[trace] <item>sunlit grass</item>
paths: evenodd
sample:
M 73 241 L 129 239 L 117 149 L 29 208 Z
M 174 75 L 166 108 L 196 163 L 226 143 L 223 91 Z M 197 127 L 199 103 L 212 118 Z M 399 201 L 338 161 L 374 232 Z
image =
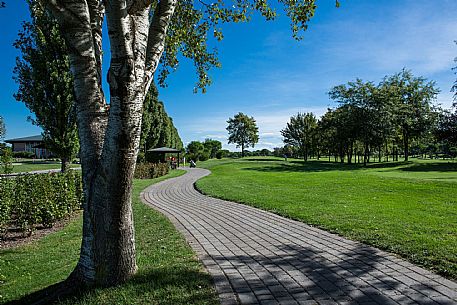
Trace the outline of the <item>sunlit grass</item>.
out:
M 407 163 L 379 163 L 371 164 L 367 167 L 320 161 L 312 161 L 305 164 L 301 161 L 265 158 L 247 158 L 219 164 L 215 161 L 199 164 L 211 168 L 211 175 L 197 182 L 197 187 L 209 195 L 248 204 L 308 223 L 345 236 L 352 239 L 361 241 L 401 255 L 413 262 L 434 270 L 451 278 L 457 279 L 457 163 L 445 161 L 414 161 Z

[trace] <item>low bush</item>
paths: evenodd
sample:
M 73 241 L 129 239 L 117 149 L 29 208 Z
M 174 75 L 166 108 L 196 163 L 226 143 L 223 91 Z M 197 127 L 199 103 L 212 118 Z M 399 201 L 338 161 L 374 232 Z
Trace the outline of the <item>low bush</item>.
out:
M 51 227 L 55 222 L 64 218 L 74 211 L 80 209 L 82 204 L 83 198 L 81 179 L 80 173 L 75 171 L 69 171 L 66 173 L 56 173 L 28 175 L 21 175 L 15 178 L 0 178 L 0 230 L 3 234 L 9 226 L 13 226 L 24 232 L 31 234 L 37 225 L 41 225 L 47 227 Z
M 151 179 L 160 177 L 166 175 L 169 171 L 169 167 L 168 163 L 137 163 L 136 166 L 134 177 L 136 179 Z
M 13 152 L 13 157 L 16 158 L 33 158 L 35 157 L 35 153 L 27 151 L 16 151 L 18 152 Z

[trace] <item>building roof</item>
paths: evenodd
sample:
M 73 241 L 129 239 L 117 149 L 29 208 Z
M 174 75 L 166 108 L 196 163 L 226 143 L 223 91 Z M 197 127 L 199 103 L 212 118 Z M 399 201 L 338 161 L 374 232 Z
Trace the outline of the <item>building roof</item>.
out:
M 19 138 L 5 140 L 6 143 L 25 142 L 42 142 L 43 140 L 43 139 L 42 135 L 34 135 L 36 136 L 32 136 Z
M 166 153 L 175 153 L 180 152 L 182 151 L 177 149 L 165 147 L 159 147 L 161 148 L 157 148 L 146 150 L 149 152 Z

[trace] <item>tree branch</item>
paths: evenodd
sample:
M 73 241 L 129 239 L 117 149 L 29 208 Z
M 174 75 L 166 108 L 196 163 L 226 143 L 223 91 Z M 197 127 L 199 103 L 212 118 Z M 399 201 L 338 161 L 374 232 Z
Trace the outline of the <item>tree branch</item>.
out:
M 129 7 L 128 8 L 128 13 L 132 15 L 132 14 L 136 14 L 138 12 L 150 7 L 154 1 L 155 0 L 132 0 L 132 1 Z
M 102 59 L 103 55 L 102 46 L 102 27 L 105 13 L 105 9 L 104 2 L 100 0 L 87 0 L 89 10 L 90 18 L 90 23 L 92 32 L 94 52 L 95 57 L 97 65 L 97 75 L 99 83 L 100 91 L 102 98 L 106 102 L 103 91 L 102 86 Z
M 149 30 L 147 47 L 146 52 L 146 60 L 145 64 L 146 72 L 144 86 L 144 90 L 147 91 L 153 78 L 153 75 L 156 70 L 165 47 L 165 42 L 167 30 L 177 4 L 177 0 L 162 0 L 156 6 Z

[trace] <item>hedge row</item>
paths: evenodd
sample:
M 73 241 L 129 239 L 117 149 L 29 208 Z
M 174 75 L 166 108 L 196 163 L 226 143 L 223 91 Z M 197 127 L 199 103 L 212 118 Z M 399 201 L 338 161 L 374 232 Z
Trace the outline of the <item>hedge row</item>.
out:
M 57 221 L 65 217 L 74 211 L 81 208 L 83 197 L 81 178 L 81 173 L 74 171 L 69 171 L 65 173 L 36 174 L 32 175 L 21 175 L 14 178 L 0 178 L 0 233 L 4 233 L 6 229 L 10 226 L 16 227 L 22 231 L 31 234 L 36 226 L 41 224 L 46 227 L 51 227 Z
M 137 163 L 136 166 L 134 177 L 136 179 L 150 179 L 160 177 L 165 175 L 168 174 L 169 170 L 169 164 L 167 163 Z

